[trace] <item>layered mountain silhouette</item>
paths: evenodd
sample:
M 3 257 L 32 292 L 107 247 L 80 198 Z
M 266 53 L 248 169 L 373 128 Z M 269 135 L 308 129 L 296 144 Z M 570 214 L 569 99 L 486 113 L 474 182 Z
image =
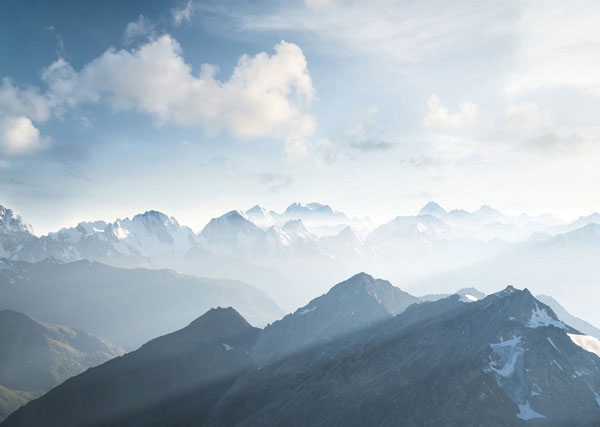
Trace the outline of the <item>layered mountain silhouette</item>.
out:
M 123 350 L 109 342 L 86 333 L 63 326 L 43 323 L 17 311 L 3 309 L 0 313 L 0 420 L 32 398 L 38 396 L 67 379 L 82 372 L 91 366 L 95 366 L 122 354 Z
M 594 338 L 582 334 L 558 318 L 551 309 L 528 292 L 510 287 L 481 299 L 453 295 L 431 302 L 419 302 L 406 306 L 410 298 L 386 282 L 361 274 L 335 286 L 330 292 L 261 331 L 248 325 L 234 309 L 213 309 L 180 331 L 155 339 L 135 351 L 74 377 L 13 413 L 2 425 L 11 426 L 46 425 L 330 425 L 445 425 L 454 426 L 597 425 L 600 421 L 600 359 Z M 354 312 L 358 320 L 348 326 Z
M 258 205 L 245 211 L 235 210 L 214 218 L 197 234 L 174 218 L 153 210 L 113 222 L 97 221 L 86 222 L 38 237 L 24 221 L 9 209 L 0 208 L 0 254 L 11 260 L 37 262 L 50 257 L 66 262 L 88 259 L 119 267 L 169 268 L 182 273 L 203 277 L 234 279 L 252 284 L 275 300 L 288 313 L 328 290 L 328 284 L 339 282 L 357 271 L 369 271 L 406 289 L 417 291 L 424 289 L 442 294 L 464 287 L 475 286 L 489 292 L 508 283 L 529 287 L 537 293 L 553 295 L 575 312 L 595 323 L 600 323 L 594 300 L 600 296 L 594 291 L 598 268 L 596 260 L 599 253 L 599 213 L 583 216 L 571 223 L 562 223 L 550 215 L 532 216 L 524 214 L 510 217 L 485 204 L 476 210 L 446 209 L 433 201 L 428 203 L 415 215 L 402 215 L 378 225 L 367 219 L 355 219 L 322 203 L 294 203 L 280 211 L 268 210 Z M 571 292 L 563 285 L 567 282 L 578 288 Z
M 0 259 L 0 309 L 9 308 L 27 313 L 42 321 L 66 325 L 89 332 L 107 339 L 130 350 L 159 335 L 181 328 L 195 318 L 198 314 L 217 306 L 230 305 L 235 307 L 254 324 L 262 326 L 281 317 L 284 313 L 270 298 L 246 283 L 229 280 L 205 279 L 179 274 L 171 270 L 129 269 L 118 268 L 86 260 L 64 263 L 52 258 L 35 263 Z
M 7 425 L 124 425 L 195 425 L 197 418 L 206 419 L 210 408 L 217 402 L 221 394 L 231 387 L 236 377 L 251 368 L 252 360 L 247 353 L 255 341 L 259 329 L 252 327 L 232 308 L 219 308 L 210 310 L 181 330 L 152 340 L 139 349 L 68 380 L 39 399 L 28 404 L 23 411 L 18 411 L 6 421 Z

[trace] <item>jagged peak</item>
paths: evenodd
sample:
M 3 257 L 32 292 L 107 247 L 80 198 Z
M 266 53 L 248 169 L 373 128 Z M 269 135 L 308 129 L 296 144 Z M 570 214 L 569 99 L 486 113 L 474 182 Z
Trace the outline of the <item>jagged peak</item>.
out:
M 325 211 L 329 213 L 333 213 L 332 208 L 328 205 L 323 204 L 316 202 L 306 203 L 298 202 L 294 202 L 288 206 L 285 212 L 290 213 L 302 210 L 315 211 Z
M 233 210 L 224 214 L 217 218 L 212 218 L 215 219 L 236 220 L 242 220 L 242 219 L 247 221 L 248 219 L 247 215 L 243 212 L 239 210 Z
M 154 210 L 150 210 L 140 214 L 138 214 L 133 217 L 132 221 L 139 221 L 147 223 L 150 222 L 157 222 L 165 224 L 173 219 L 165 214 L 159 211 Z
M 249 214 L 253 214 L 258 213 L 267 214 L 267 212 L 264 208 L 257 204 L 258 205 L 255 205 L 251 208 L 245 211 L 247 212 L 244 213 Z
M 30 234 L 34 233 L 32 226 L 24 222 L 22 218 L 11 209 L 0 205 L 0 232 L 4 231 L 13 232 L 25 232 Z

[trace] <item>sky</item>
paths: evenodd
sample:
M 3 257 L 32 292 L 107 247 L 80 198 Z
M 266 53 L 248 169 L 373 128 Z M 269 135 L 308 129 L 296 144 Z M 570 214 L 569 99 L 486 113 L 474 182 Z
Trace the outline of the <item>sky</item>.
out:
M 341 0 L 269 1 L 34 1 L 0 3 L 0 204 L 15 210 L 41 234 L 88 220 L 124 218 L 151 209 L 160 210 L 199 231 L 208 220 L 232 209 L 247 209 L 256 204 L 279 211 L 294 201 L 326 203 L 354 217 L 371 216 L 376 222 L 414 213 L 430 199 L 447 208 L 475 209 L 485 203 L 507 213 L 553 214 L 568 219 L 600 210 L 600 120 L 600 4 L 594 1 L 345 1 Z

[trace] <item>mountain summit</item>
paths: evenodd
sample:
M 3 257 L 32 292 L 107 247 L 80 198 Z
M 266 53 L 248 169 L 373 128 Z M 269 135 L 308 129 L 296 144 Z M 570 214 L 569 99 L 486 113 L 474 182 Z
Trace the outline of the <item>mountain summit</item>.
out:
M 441 217 L 447 213 L 445 209 L 440 206 L 440 205 L 433 201 L 429 201 L 426 205 L 422 207 L 418 214 L 419 216 L 424 215 L 429 215 L 437 217 Z

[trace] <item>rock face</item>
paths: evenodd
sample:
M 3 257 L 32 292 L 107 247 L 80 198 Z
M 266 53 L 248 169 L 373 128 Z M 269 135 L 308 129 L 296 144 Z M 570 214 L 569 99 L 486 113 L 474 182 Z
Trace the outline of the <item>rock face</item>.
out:
M 296 425 L 519 426 L 598 425 L 600 421 L 600 356 L 600 341 L 585 336 L 559 319 L 552 310 L 528 293 L 511 287 L 477 301 L 463 302 L 460 295 L 410 305 L 402 312 L 404 301 L 389 283 L 361 274 L 335 286 L 330 292 L 262 331 L 249 327 L 234 310 L 212 310 L 182 330 L 152 341 L 139 350 L 109 362 L 72 379 L 14 413 L 5 421 L 6 426 L 58 425 Z M 342 327 L 353 311 L 365 320 L 358 329 Z M 317 337 L 310 345 L 296 345 L 310 339 L 311 328 Z M 257 350 L 262 347 L 267 356 L 257 359 Z M 285 333 L 293 337 L 283 341 Z
M 9 256 L 19 251 L 25 246 L 35 241 L 36 237 L 33 233 L 32 227 L 22 221 L 21 217 L 17 215 L 10 209 L 0 206 L 0 256 Z
M 409 305 L 418 302 L 417 298 L 403 291 L 384 280 L 376 279 L 364 272 L 336 285 L 326 294 L 314 299 L 308 304 L 265 328 L 253 350 L 254 357 L 261 362 L 275 359 L 320 344 L 326 343 L 389 319 L 405 310 Z
M 509 289 L 469 304 L 462 303 L 456 295 L 436 302 L 412 305 L 406 311 L 385 323 L 358 334 L 350 335 L 333 343 L 295 355 L 244 376 L 222 400 L 213 413 L 212 423 L 260 425 L 276 420 L 283 425 L 453 425 L 459 426 L 584 425 L 600 421 L 600 358 L 574 344 L 568 334 L 579 334 L 558 320 L 549 307 L 534 299 L 529 292 Z
M 154 210 L 136 215 L 132 218 L 119 219 L 110 224 L 100 221 L 79 223 L 76 227 L 65 228 L 33 240 L 8 257 L 33 262 L 49 257 L 53 257 L 66 262 L 84 259 L 89 259 L 123 267 L 173 267 L 182 265 L 184 253 L 196 244 L 196 236 L 190 228 L 180 225 L 176 219 Z
M 66 263 L 50 258 L 37 263 L 0 259 L 0 309 L 9 308 L 24 312 L 44 321 L 69 325 L 107 339 L 131 351 L 150 339 L 177 329 L 187 324 L 201 313 L 215 306 L 233 305 L 253 323 L 262 326 L 281 317 L 284 313 L 273 301 L 250 285 L 236 281 L 198 278 L 178 274 L 170 270 L 123 269 L 85 260 Z
M 125 426 L 168 425 L 196 425 L 199 421 L 207 418 L 209 409 L 217 402 L 221 394 L 231 387 L 236 377 L 251 368 L 252 362 L 247 352 L 254 343 L 259 330 L 252 327 L 232 308 L 211 310 L 181 330 L 152 340 L 139 349 L 86 372 L 69 380 L 8 418 L 4 425 L 54 426 L 77 425 L 121 425 Z
M 106 341 L 86 333 L 61 326 L 42 323 L 22 313 L 10 310 L 2 310 L 0 314 L 0 386 L 0 416 L 5 417 L 10 412 L 31 399 L 59 384 L 68 378 L 78 374 L 90 367 L 98 365 L 123 353 L 122 349 Z

